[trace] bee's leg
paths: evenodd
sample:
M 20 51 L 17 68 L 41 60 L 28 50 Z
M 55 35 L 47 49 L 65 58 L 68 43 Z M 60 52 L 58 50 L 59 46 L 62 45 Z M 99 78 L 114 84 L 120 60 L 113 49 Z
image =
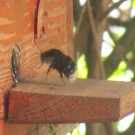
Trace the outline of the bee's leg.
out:
M 46 79 L 47 81 L 47 77 L 52 67 L 50 65 L 49 67 L 46 74 Z
M 40 64 L 39 69 L 42 67 L 43 63 L 41 63 L 41 66 Z
M 62 72 L 59 71 L 59 73 L 63 83 L 65 84 L 64 79 L 63 81 L 63 76 Z

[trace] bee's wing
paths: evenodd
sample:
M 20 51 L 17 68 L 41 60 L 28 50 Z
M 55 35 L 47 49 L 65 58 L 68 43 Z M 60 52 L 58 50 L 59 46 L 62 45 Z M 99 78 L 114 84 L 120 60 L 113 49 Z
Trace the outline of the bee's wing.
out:
M 52 64 L 52 62 L 56 59 L 54 57 L 46 57 L 45 59 L 45 63 L 46 63 L 50 65 Z

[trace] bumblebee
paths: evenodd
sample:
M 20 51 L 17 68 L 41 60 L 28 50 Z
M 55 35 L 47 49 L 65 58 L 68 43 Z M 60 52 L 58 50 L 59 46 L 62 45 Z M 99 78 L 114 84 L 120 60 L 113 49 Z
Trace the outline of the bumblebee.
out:
M 48 75 L 51 69 L 55 69 L 59 73 L 61 78 L 64 83 L 65 83 L 63 79 L 63 75 L 64 75 L 71 81 L 75 80 L 77 76 L 77 73 L 76 66 L 72 59 L 68 56 L 64 54 L 64 53 L 57 49 L 52 49 L 50 50 L 49 50 L 45 52 L 41 53 L 41 62 L 42 64 L 45 63 L 49 64 L 49 67 L 47 71 L 46 78 L 47 80 L 47 75 Z

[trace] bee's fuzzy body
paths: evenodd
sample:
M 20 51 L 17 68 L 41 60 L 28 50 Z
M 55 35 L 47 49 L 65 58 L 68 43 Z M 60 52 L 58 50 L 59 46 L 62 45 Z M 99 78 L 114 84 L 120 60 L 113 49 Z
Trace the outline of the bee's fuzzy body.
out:
M 62 80 L 63 80 L 63 74 L 71 81 L 75 80 L 77 75 L 76 65 L 75 64 L 71 58 L 60 51 L 61 50 L 56 49 L 53 49 L 49 50 L 41 54 L 41 60 L 42 64 L 45 63 L 49 64 L 49 66 L 46 77 L 52 68 L 53 69 L 54 69 L 58 71 Z

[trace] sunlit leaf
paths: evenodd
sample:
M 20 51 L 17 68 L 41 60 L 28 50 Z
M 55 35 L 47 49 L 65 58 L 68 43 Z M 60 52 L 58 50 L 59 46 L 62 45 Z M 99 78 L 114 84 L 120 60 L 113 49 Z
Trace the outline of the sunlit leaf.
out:
M 124 71 L 125 73 L 125 71 L 127 67 L 126 63 L 123 61 L 121 61 L 118 67 L 115 71 L 108 79 L 109 80 L 114 80 L 114 78 L 118 78 L 118 75 L 120 78 L 120 76 Z
M 134 53 L 130 51 L 126 56 L 126 57 L 128 60 L 132 60 L 134 56 L 133 54 Z
M 83 6 L 86 2 L 86 0 L 80 0 L 80 5 Z
M 119 8 L 123 10 L 128 10 L 130 8 L 131 4 L 129 0 L 128 0 L 126 1 L 125 1 L 121 4 Z
M 79 131 L 78 132 L 78 127 L 74 129 L 72 133 L 72 135 L 78 135 Z
M 127 69 L 127 64 L 123 61 L 121 61 L 118 67 L 115 71 L 108 79 L 109 80 L 125 81 L 131 81 L 134 76 L 133 72 L 131 70 Z
M 112 39 L 107 31 L 106 30 L 103 34 L 103 41 L 107 43 L 108 43 L 109 46 L 114 47 L 115 45 L 114 41 Z
M 132 7 L 135 7 L 135 0 L 131 0 L 131 3 Z
M 134 117 L 135 115 L 133 114 L 130 115 L 124 118 L 117 123 L 117 128 L 118 132 L 123 132 L 127 130 L 130 126 L 132 123 L 134 119 Z
M 88 71 L 85 59 L 85 55 L 83 55 L 78 59 L 77 63 L 78 77 L 79 78 L 87 78 L 88 72 Z
M 80 125 L 79 123 L 79 135 L 85 135 L 86 133 L 86 127 L 85 123 L 81 123 Z
M 113 50 L 112 45 L 111 47 L 108 43 L 104 42 L 102 44 L 101 52 L 101 56 L 104 57 L 108 57 L 111 53 Z
M 118 9 L 115 9 L 111 11 L 108 16 L 114 18 L 119 18 L 120 17 L 120 13 Z
M 131 8 L 132 6 L 131 11 L 131 17 L 134 17 L 135 15 L 135 0 L 131 0 Z
M 111 26 L 113 27 L 109 27 L 111 28 L 111 32 L 112 32 L 115 39 L 118 40 L 122 37 L 126 30 L 124 27 L 119 27 L 121 26 L 117 27 L 119 26 Z

